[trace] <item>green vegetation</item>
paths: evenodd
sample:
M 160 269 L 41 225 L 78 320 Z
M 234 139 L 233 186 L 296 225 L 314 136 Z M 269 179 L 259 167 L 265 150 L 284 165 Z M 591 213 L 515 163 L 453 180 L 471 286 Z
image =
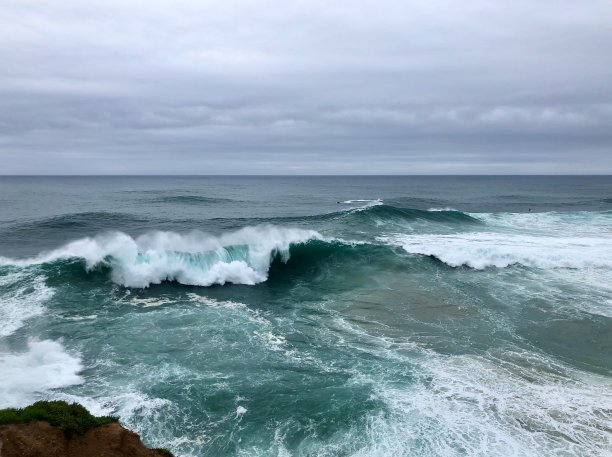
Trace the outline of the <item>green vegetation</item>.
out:
M 48 421 L 51 425 L 56 426 L 65 431 L 83 434 L 93 427 L 111 423 L 119 421 L 114 417 L 96 417 L 92 415 L 82 406 L 75 403 L 69 404 L 63 401 L 39 401 L 29 406 L 21 409 L 11 408 L 0 410 L 0 425 L 15 424 L 22 424 L 37 421 Z
M 167 449 L 163 448 L 156 448 L 152 450 L 156 451 L 159 454 L 164 457 L 174 457 L 174 454 Z

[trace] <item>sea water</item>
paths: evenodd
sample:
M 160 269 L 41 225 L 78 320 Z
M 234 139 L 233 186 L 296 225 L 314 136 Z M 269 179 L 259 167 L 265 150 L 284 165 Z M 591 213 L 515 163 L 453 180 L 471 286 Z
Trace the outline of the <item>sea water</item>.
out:
M 116 415 L 149 446 L 169 448 L 179 456 L 612 456 L 612 177 L 470 177 L 0 177 L 0 407 L 23 406 L 42 398 L 81 402 L 95 414 Z

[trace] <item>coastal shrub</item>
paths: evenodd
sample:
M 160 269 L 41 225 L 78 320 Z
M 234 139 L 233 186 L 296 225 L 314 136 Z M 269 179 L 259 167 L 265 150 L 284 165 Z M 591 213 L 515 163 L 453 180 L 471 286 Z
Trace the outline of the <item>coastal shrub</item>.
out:
M 83 434 L 93 427 L 111 423 L 118 422 L 118 418 L 109 416 L 97 417 L 92 415 L 82 406 L 76 403 L 69 404 L 63 401 L 38 401 L 29 406 L 20 409 L 12 408 L 0 410 L 0 425 L 17 424 L 22 424 L 37 421 L 48 421 L 51 425 L 56 426 L 65 431 Z
M 156 448 L 152 450 L 156 451 L 159 454 L 164 457 L 174 457 L 174 454 L 170 451 L 168 449 L 162 448 Z

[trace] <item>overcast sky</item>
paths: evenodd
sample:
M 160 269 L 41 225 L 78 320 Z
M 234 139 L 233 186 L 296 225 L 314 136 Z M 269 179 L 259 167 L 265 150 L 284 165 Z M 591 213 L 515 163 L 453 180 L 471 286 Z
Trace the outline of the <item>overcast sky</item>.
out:
M 248 1 L 74 0 L 1 0 L 0 5 L 0 174 L 403 174 L 612 173 L 612 0 L 455 0 Z

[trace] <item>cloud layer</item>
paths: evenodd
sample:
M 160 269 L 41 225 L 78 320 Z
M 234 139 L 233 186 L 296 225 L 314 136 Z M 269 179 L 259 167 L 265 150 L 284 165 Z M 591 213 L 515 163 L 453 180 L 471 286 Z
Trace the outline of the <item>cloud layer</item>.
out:
M 612 173 L 612 1 L 452 1 L 255 1 L 56 1 L 4 0 L 0 6 L 0 153 L 3 174 L 109 174 L 412 173 Z

